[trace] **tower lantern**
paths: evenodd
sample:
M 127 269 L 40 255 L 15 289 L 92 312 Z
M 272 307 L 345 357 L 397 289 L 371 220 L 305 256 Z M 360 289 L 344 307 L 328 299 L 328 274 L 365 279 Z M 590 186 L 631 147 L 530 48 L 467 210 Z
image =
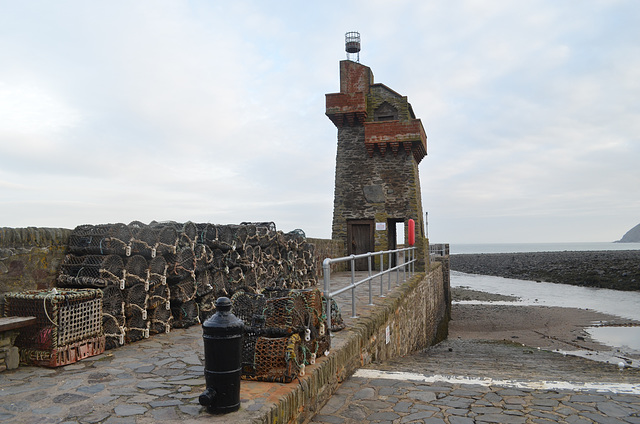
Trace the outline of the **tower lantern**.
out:
M 361 33 L 353 31 L 345 33 L 345 50 L 347 54 L 347 60 L 351 60 L 359 63 L 359 53 L 361 49 L 360 34 Z

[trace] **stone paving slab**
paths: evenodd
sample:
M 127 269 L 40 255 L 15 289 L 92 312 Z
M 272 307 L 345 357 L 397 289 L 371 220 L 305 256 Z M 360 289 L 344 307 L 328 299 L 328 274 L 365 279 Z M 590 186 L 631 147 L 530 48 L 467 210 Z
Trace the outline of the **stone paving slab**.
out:
M 640 370 L 626 367 L 622 372 L 617 366 L 530 348 L 518 344 L 475 340 L 448 340 L 420 353 L 365 367 L 344 382 L 330 400 L 312 420 L 311 424 L 382 423 L 468 424 L 477 423 L 549 423 L 556 422 L 576 424 L 599 423 L 640 424 Z
M 324 365 L 328 358 L 318 358 L 316 365 L 308 366 L 306 375 L 288 384 L 246 381 L 241 382 L 241 411 L 223 415 L 212 415 L 199 405 L 198 398 L 205 388 L 204 373 L 204 351 L 201 326 L 197 325 L 186 329 L 175 329 L 167 334 L 160 334 L 63 367 L 53 369 L 25 366 L 0 373 L 0 424 L 45 423 L 97 423 L 116 424 L 120 423 L 193 422 L 224 423 L 264 423 L 277 421 L 277 407 L 295 408 L 297 400 L 313 382 L 313 372 Z M 359 288 L 357 306 L 358 313 L 370 314 L 376 307 L 368 304 L 368 295 L 364 288 Z M 335 332 L 332 338 L 332 351 L 346 345 L 349 331 Z M 334 276 L 334 287 L 348 284 L 350 273 L 341 273 Z M 341 309 L 350 308 L 350 297 L 344 296 L 338 299 Z M 354 322 L 347 311 L 345 320 L 348 324 Z

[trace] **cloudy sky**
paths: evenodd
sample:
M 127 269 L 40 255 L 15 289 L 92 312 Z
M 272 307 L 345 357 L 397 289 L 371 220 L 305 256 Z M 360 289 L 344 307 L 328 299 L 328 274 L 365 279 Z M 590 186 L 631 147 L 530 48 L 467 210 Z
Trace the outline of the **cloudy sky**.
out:
M 44 226 L 73 228 L 78 224 L 162 220 L 226 223 L 273 220 L 281 231 L 301 228 L 311 237 L 330 238 L 337 130 L 325 115 L 325 94 L 339 91 L 339 61 L 344 59 L 344 32 L 358 30 L 362 37 L 361 63 L 371 67 L 376 80 L 407 96 L 428 134 L 428 155 L 420 165 L 424 210 L 429 212 L 429 235 L 432 242 L 572 242 L 617 240 L 640 220 L 640 3 L 636 0 L 526 1 L 494 0 L 425 1 L 189 1 L 0 1 L 0 227 Z

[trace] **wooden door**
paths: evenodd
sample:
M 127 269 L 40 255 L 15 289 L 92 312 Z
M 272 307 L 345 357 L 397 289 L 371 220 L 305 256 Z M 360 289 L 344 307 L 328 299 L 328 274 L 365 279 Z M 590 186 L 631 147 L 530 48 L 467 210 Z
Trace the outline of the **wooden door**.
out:
M 348 223 L 348 255 L 354 254 L 356 255 L 374 251 L 373 232 L 373 220 L 355 220 Z M 356 260 L 355 265 L 355 270 L 362 271 L 368 270 L 368 260 L 366 258 Z

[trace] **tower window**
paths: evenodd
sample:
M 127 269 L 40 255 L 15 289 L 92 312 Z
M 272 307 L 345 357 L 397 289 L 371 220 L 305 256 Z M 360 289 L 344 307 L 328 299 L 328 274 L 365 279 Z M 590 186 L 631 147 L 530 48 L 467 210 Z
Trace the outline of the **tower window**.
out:
M 374 112 L 374 121 L 381 121 L 398 120 L 398 110 L 393 106 L 387 102 L 383 102 Z

